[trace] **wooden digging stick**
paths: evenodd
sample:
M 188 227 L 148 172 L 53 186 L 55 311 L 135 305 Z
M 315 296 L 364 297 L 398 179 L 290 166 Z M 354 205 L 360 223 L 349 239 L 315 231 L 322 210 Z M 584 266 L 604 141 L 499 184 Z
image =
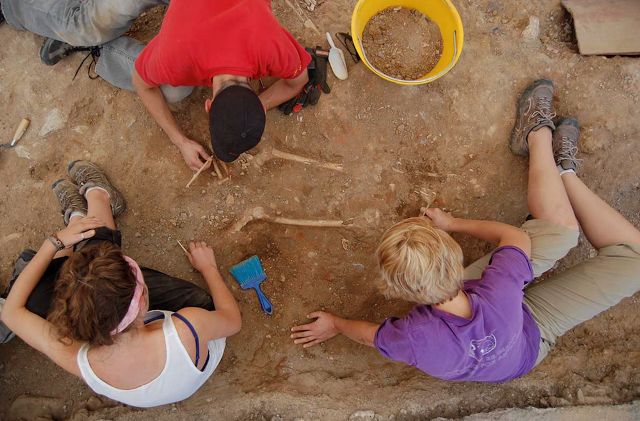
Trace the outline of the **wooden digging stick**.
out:
M 244 216 L 235 224 L 233 231 L 238 233 L 245 225 L 254 220 L 263 220 L 269 222 L 287 225 L 315 227 L 331 227 L 336 228 L 349 227 L 353 225 L 345 225 L 343 220 L 304 220 L 269 216 L 264 213 L 264 208 L 260 207 L 256 207 L 245 212 Z
M 210 159 L 206 161 L 201 167 L 194 175 L 186 186 L 186 188 L 189 188 L 190 186 L 201 173 L 209 162 L 212 160 Z
M 183 250 L 186 253 L 184 254 L 188 254 L 188 251 L 186 249 L 179 240 L 176 240 L 179 245 Z

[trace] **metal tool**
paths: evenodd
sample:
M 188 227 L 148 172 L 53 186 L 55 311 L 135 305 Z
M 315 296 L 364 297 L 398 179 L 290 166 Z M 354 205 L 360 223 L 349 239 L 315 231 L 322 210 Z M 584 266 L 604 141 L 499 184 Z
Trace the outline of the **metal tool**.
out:
M 23 118 L 14 134 L 11 142 L 6 144 L 0 144 L 0 148 L 13 148 L 16 144 L 21 138 L 23 136 L 27 129 L 30 124 L 30 120 Z

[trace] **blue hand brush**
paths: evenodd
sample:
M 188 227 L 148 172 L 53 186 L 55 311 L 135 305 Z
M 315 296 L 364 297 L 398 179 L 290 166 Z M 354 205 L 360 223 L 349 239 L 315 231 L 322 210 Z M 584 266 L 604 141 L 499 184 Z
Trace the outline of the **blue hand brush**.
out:
M 248 259 L 230 268 L 230 272 L 238 282 L 243 290 L 254 288 L 255 289 L 263 310 L 270 315 L 274 312 L 271 304 L 260 288 L 260 284 L 266 279 L 266 275 L 259 260 L 258 256 L 254 255 Z

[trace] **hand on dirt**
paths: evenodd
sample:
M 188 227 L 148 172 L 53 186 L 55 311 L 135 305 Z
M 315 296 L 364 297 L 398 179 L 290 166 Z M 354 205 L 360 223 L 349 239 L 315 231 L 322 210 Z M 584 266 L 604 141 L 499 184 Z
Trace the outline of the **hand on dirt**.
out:
M 185 143 L 179 147 L 179 148 L 188 167 L 194 171 L 198 171 L 206 161 L 210 160 L 211 156 L 210 156 L 202 145 L 190 139 L 186 139 Z M 211 165 L 210 161 L 205 168 Z
M 451 227 L 455 218 L 449 214 L 437 208 L 433 208 L 428 210 L 427 208 L 425 217 L 433 222 L 435 226 L 447 232 L 451 231 Z
M 105 222 L 96 217 L 85 217 L 79 221 L 71 224 L 66 228 L 58 232 L 56 235 L 67 248 L 72 246 L 86 239 L 93 237 L 95 234 L 94 228 L 105 226 Z
M 292 332 L 294 332 L 290 337 L 293 339 L 295 344 L 304 344 L 303 347 L 307 348 L 320 343 L 335 336 L 339 333 L 335 326 L 334 319 L 335 316 L 325 312 L 317 311 L 308 315 L 308 318 L 317 318 L 313 323 L 292 327 Z
M 197 270 L 202 273 L 209 269 L 214 268 L 217 270 L 217 262 L 212 248 L 204 242 L 189 242 L 189 249 L 190 251 L 187 256 L 192 266 Z

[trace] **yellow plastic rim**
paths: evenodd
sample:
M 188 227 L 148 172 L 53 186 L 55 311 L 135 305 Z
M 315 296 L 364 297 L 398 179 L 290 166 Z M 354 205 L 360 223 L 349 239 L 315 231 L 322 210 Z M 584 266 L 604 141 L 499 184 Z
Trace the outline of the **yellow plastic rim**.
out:
M 354 39 L 354 44 L 358 53 L 367 67 L 376 74 L 386 80 L 403 85 L 417 85 L 431 82 L 445 75 L 456 63 L 462 51 L 463 43 L 463 26 L 457 10 L 449 0 L 359 0 L 353 12 L 351 24 L 351 32 Z M 418 80 L 407 80 L 395 78 L 375 68 L 367 57 L 362 44 L 362 34 L 368 21 L 379 12 L 388 8 L 400 6 L 410 9 L 416 9 L 427 16 L 439 26 L 443 42 L 443 50 L 440 60 L 432 70 L 422 78 Z

